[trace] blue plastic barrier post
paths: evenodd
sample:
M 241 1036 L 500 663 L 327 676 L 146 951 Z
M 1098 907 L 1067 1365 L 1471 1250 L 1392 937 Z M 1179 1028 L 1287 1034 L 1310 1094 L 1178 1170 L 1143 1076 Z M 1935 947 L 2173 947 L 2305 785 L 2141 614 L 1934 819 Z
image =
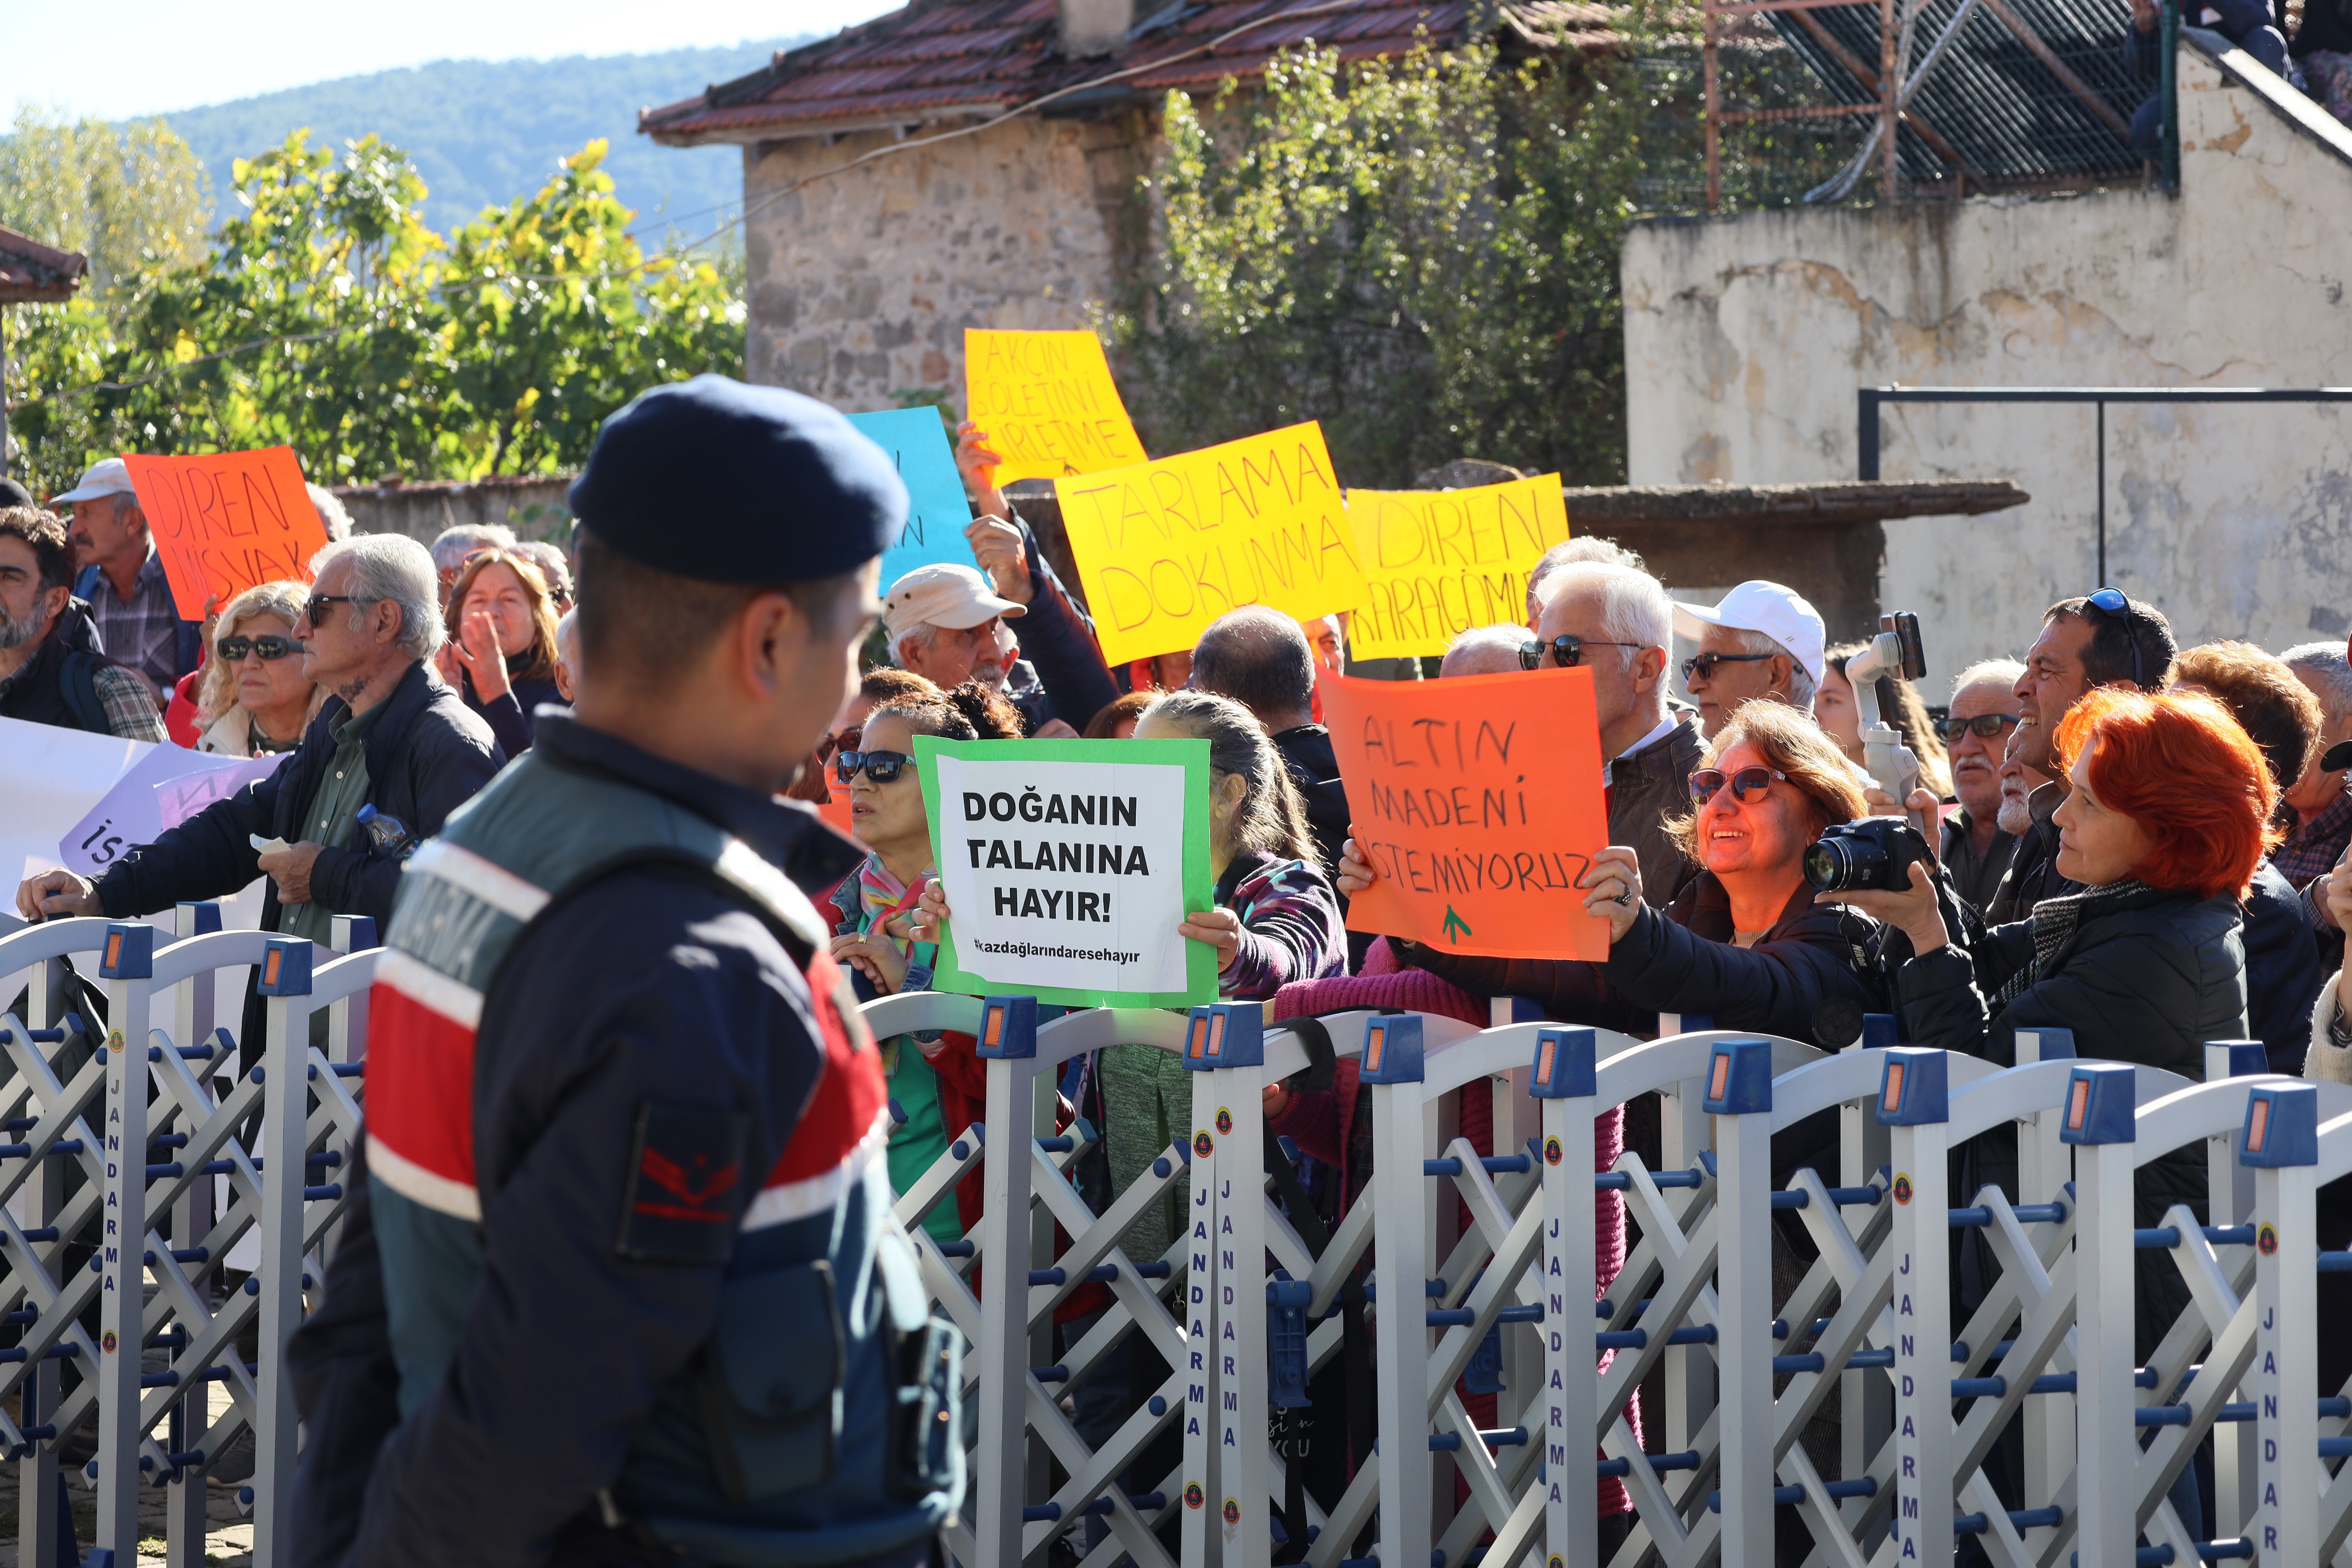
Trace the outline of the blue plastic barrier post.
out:
M 2254 1395 L 2256 1469 L 2252 1540 L 2262 1568 L 2281 1568 L 2320 1562 L 2318 1500 L 2326 1479 L 2320 1464 L 2316 1395 L 2336 1391 L 2320 1388 L 2316 1355 L 2315 1190 L 2317 1090 L 2307 1084 L 2252 1089 L 2238 1149 L 2238 1163 L 2255 1179 L 2252 1215 L 2256 1227 L 2256 1355 L 2246 1390 Z
M 1716 1206 L 1719 1468 L 1724 1562 L 1727 1568 L 1770 1568 L 1774 1540 L 1770 1210 L 1771 1050 L 1768 1041 L 1740 1040 L 1717 1043 L 1711 1057 L 1703 1106 L 1714 1118 L 1718 1174 Z
M 292 1485 L 298 1447 L 298 1418 L 282 1350 L 303 1318 L 303 1191 L 306 1179 L 310 1089 L 307 1073 L 315 947 L 308 940 L 273 937 L 265 947 L 256 989 L 266 999 L 267 1049 L 247 1075 L 265 1074 L 260 1157 L 263 1163 L 262 1206 L 259 1231 L 259 1411 L 255 1450 L 254 1492 L 255 1563 L 274 1568 L 291 1560 Z M 244 1054 L 248 1065 L 257 1062 L 257 1052 Z
M 2075 1481 L 2077 1560 L 2087 1568 L 2134 1563 L 2137 1534 L 2134 1477 L 2139 1451 L 2134 1412 L 2134 1167 L 2136 1070 L 2127 1065 L 2087 1064 L 2073 1068 L 2060 1136 L 2074 1148 L 2077 1196 L 2076 1259 L 2077 1458 Z
M 1547 1028 L 1539 1030 L 1528 1091 L 1539 1102 L 1541 1118 L 1543 1235 L 1542 1251 L 1545 1418 L 1543 1430 L 1547 1568 L 1597 1568 L 1597 1543 L 1590 1521 L 1594 1489 L 1584 1479 L 1599 1423 L 1599 1377 L 1590 1333 L 1596 1220 L 1590 1153 L 1596 1101 L 1596 1034 L 1591 1028 Z
M 1877 1119 L 1891 1130 L 1893 1228 L 1894 1434 L 1893 1528 L 1896 1561 L 1942 1563 L 1951 1561 L 1954 1532 L 1953 1436 L 1949 1308 L 1949 1198 L 1947 1174 L 1948 1064 L 1942 1050 L 1890 1049 L 1883 1071 Z

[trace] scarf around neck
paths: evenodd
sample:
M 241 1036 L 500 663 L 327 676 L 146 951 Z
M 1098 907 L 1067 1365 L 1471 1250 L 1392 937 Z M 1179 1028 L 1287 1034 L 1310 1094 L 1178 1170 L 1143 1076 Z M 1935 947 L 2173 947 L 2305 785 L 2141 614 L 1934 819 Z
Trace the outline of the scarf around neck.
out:
M 1999 1000 L 2005 1003 L 2050 974 L 2057 958 L 2076 933 L 2084 921 L 2141 907 L 2164 895 L 2136 878 L 2072 894 L 2048 898 L 2037 904 L 2030 921 L 2034 951 L 2031 963 L 2015 973 L 2002 989 Z

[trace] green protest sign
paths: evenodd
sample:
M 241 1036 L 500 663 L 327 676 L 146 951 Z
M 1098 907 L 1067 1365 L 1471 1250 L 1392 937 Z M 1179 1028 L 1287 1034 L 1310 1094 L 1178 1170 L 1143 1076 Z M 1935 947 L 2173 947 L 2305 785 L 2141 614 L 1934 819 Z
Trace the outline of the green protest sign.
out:
M 933 983 L 938 989 L 974 994 L 1025 994 L 1056 1005 L 1180 1007 L 1213 1002 L 1218 991 L 1214 950 L 1175 934 L 1186 913 L 1208 910 L 1213 895 L 1209 847 L 1209 744 L 1198 740 L 955 741 L 919 735 L 914 742 L 940 881 L 952 918 L 942 929 Z

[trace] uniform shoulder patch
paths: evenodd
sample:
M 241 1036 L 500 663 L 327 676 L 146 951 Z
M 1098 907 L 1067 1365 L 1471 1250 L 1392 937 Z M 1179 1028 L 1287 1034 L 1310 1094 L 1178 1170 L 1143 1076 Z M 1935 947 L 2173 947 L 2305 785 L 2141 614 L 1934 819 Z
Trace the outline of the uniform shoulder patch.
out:
M 751 1193 L 744 1159 L 751 1119 L 747 1114 L 711 1106 L 646 1101 L 637 1108 L 615 1249 L 621 1257 L 638 1260 L 699 1265 L 724 1263 L 731 1255 L 737 1225 Z

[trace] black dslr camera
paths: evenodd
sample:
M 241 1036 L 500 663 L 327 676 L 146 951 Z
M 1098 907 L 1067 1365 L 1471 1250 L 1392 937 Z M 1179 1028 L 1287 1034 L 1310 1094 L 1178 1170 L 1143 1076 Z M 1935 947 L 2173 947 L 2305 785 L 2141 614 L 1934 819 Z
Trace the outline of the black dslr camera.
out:
M 1802 867 L 1809 884 L 1822 891 L 1906 890 L 1910 888 L 1909 868 L 1914 862 L 1933 863 L 1932 853 L 1921 833 L 1906 817 L 1878 816 L 1829 826 L 1805 854 Z

